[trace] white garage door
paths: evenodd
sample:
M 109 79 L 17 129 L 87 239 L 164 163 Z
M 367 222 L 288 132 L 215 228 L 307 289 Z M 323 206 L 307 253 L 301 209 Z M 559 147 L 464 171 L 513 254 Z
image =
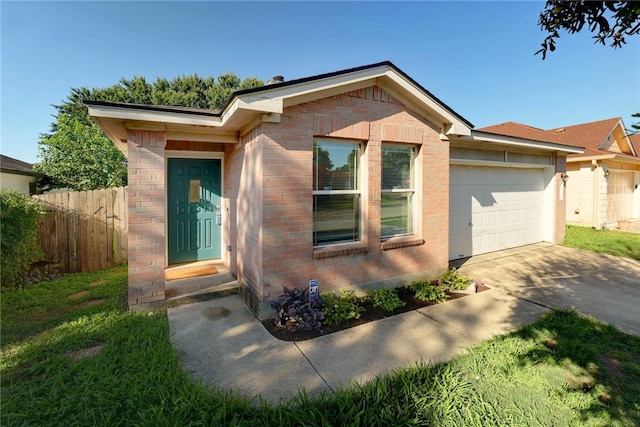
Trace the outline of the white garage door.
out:
M 542 241 L 543 205 L 544 182 L 543 169 L 533 169 L 452 165 L 450 169 L 450 242 L 449 259 L 456 259 L 538 242 Z
M 606 222 L 609 223 L 615 222 L 621 219 L 627 219 L 632 217 L 632 196 L 634 184 L 634 177 L 633 172 L 612 171 L 607 179 L 607 215 Z

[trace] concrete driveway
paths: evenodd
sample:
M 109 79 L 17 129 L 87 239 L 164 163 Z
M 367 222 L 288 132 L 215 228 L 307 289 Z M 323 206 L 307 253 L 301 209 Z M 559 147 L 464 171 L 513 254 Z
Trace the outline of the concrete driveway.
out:
M 585 315 L 590 316 L 611 324 L 628 333 L 640 335 L 640 262 L 633 260 L 554 245 L 542 243 L 474 257 L 467 260 L 451 263 L 460 267 L 460 272 L 469 277 L 481 279 L 489 286 L 512 296 L 550 308 L 572 308 Z

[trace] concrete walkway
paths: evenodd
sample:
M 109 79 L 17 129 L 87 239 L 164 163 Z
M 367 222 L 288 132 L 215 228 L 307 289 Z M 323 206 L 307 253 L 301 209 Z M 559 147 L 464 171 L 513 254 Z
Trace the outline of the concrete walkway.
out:
M 310 394 L 334 390 L 353 381 L 361 383 L 398 368 L 410 366 L 420 361 L 445 361 L 462 352 L 467 347 L 498 334 L 506 333 L 536 320 L 551 307 L 574 307 L 581 312 L 611 323 L 630 333 L 640 334 L 640 263 L 547 244 L 541 244 L 472 258 L 460 263 L 462 273 L 485 282 L 491 289 L 487 291 L 367 324 L 307 341 L 295 342 L 280 341 L 269 334 L 237 295 L 172 308 L 168 310 L 171 338 L 185 369 L 205 383 L 252 398 L 259 396 L 272 403 L 293 397 L 301 386 Z

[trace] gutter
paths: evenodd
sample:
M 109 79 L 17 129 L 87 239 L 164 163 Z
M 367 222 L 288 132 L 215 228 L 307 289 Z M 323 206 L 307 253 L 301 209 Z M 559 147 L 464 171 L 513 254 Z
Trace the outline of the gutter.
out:
M 471 136 L 462 136 L 457 139 L 464 141 L 479 142 L 490 142 L 504 145 L 529 148 L 534 148 L 546 150 L 552 150 L 564 152 L 572 154 L 583 154 L 585 148 L 551 142 L 528 139 L 479 131 L 473 130 Z

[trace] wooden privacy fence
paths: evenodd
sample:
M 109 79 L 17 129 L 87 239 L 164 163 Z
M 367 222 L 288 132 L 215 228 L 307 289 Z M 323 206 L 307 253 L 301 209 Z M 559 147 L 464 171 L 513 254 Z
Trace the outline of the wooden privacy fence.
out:
M 75 192 L 52 193 L 34 196 L 34 198 L 42 202 L 47 212 L 39 221 L 39 233 L 40 245 L 44 253 L 45 260 L 58 263 L 63 272 L 69 273 L 93 271 L 127 263 L 127 187 L 119 187 L 89 191 Z

